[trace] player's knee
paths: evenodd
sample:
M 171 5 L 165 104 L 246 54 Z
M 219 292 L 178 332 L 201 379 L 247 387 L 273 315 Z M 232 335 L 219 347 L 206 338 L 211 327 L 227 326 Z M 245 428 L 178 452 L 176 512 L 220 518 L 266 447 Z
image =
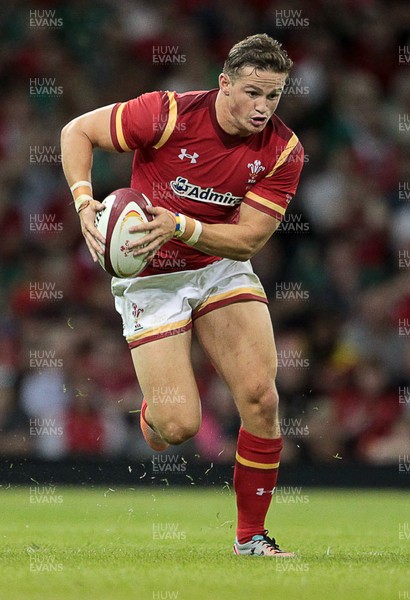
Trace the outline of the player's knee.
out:
M 165 441 L 172 445 L 178 445 L 186 441 L 195 436 L 199 429 L 200 423 L 181 423 L 177 421 L 168 421 L 161 429 L 161 435 Z
M 264 386 L 259 386 L 254 390 L 250 391 L 248 399 L 248 405 L 252 413 L 261 417 L 268 422 L 275 419 L 277 414 L 279 399 L 278 393 L 275 384 L 268 383 Z

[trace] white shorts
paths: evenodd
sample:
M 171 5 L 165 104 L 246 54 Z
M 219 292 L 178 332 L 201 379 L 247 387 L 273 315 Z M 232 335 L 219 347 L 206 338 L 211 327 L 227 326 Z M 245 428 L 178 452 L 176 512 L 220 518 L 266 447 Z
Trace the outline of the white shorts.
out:
M 211 311 L 236 302 L 254 300 L 268 303 L 266 295 L 259 279 L 253 271 L 250 261 L 242 262 L 225 259 L 220 260 L 200 269 L 126 279 L 112 278 L 112 292 L 115 298 L 115 308 L 122 315 L 124 335 L 130 348 L 158 339 L 181 333 L 190 329 L 195 319 Z

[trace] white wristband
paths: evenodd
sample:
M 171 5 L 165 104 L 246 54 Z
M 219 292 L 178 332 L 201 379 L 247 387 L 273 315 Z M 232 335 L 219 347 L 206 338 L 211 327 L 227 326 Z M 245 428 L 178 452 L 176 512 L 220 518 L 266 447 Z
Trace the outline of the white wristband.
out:
M 88 181 L 78 181 L 70 187 L 70 189 L 72 193 L 77 189 L 80 187 L 89 187 L 92 191 L 92 184 Z
M 197 243 L 202 232 L 202 223 L 194 218 L 195 224 L 195 228 L 191 236 L 188 240 L 185 241 L 185 243 L 191 246 L 193 246 Z
M 87 194 L 82 194 L 79 196 L 74 201 L 75 208 L 77 212 L 78 213 L 81 206 L 84 202 L 93 200 L 92 196 L 91 196 Z

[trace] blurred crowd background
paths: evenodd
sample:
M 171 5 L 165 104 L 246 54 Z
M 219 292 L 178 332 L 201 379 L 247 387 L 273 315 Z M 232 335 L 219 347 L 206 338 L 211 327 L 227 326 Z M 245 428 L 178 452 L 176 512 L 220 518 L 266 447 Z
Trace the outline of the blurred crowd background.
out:
M 62 171 L 59 144 L 60 129 L 72 118 L 94 108 L 158 89 L 185 90 L 214 88 L 228 48 L 247 35 L 263 31 L 281 41 L 296 64 L 277 114 L 297 133 L 307 153 L 299 190 L 280 229 L 253 262 L 269 295 L 279 357 L 277 384 L 282 401 L 281 420 L 285 443 L 284 462 L 361 461 L 373 464 L 395 463 L 409 447 L 410 437 L 410 76 L 409 2 L 365 0 L 154 0 L 7 1 L 1 9 L 0 76 L 0 451 L 3 456 L 35 456 L 56 460 L 66 457 L 147 457 L 153 454 L 142 439 L 138 425 L 141 396 L 111 294 L 109 276 L 90 260 Z M 198 436 L 177 452 L 208 461 L 232 462 L 239 422 L 231 397 L 196 343 L 192 355 L 203 404 L 203 426 Z M 97 199 L 129 183 L 131 156 L 96 152 L 93 171 L 94 189 Z

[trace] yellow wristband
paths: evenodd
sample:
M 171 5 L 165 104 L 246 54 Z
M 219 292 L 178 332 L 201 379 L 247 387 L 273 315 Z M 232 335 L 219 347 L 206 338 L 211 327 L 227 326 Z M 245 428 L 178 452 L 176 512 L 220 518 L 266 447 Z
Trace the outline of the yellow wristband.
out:
M 186 227 L 186 219 L 184 215 L 179 213 L 175 213 L 176 221 L 176 225 L 175 230 L 174 237 L 178 238 L 182 236 L 184 234 Z

